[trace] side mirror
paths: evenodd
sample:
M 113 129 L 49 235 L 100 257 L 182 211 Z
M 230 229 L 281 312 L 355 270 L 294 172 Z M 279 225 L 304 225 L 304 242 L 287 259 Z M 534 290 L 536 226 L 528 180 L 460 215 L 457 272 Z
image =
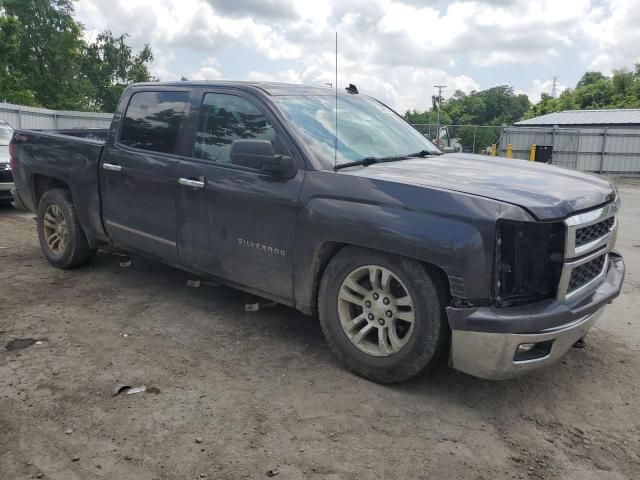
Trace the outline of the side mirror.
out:
M 293 157 L 277 154 L 275 154 L 273 146 L 269 140 L 256 139 L 233 140 L 230 152 L 231 164 L 252 168 L 270 173 L 277 177 L 290 178 L 294 176 L 296 171 L 296 165 Z

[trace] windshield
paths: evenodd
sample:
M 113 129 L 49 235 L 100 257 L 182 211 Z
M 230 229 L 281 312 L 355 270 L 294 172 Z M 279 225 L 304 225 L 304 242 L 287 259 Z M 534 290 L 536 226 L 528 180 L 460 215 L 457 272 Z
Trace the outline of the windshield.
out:
M 340 95 L 338 99 L 338 131 L 337 156 L 335 157 L 336 136 L 335 97 L 329 96 L 288 96 L 274 97 L 275 101 L 294 126 L 312 152 L 325 168 L 329 169 L 339 165 L 368 158 L 384 159 L 390 157 L 400 157 L 418 153 L 429 154 L 437 154 L 441 153 L 434 145 L 397 114 L 382 104 L 368 97 L 360 95 Z
M 0 125 L 0 146 L 5 146 L 9 145 L 12 136 L 13 130 L 11 127 L 4 125 Z

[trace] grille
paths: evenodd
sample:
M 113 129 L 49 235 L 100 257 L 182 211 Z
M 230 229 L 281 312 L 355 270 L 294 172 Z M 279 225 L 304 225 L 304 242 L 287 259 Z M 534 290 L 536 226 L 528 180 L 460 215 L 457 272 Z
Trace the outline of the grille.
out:
M 9 183 L 13 182 L 13 179 L 11 170 L 8 170 L 0 169 L 0 183 Z
M 580 247 L 600 238 L 607 234 L 613 226 L 616 217 L 611 217 L 598 223 L 581 228 L 576 231 L 576 238 L 575 243 L 576 247 Z
M 586 284 L 597 277 L 602 272 L 606 258 L 606 254 L 604 254 L 588 262 L 573 269 L 572 271 L 568 288 L 568 292 L 571 292 Z

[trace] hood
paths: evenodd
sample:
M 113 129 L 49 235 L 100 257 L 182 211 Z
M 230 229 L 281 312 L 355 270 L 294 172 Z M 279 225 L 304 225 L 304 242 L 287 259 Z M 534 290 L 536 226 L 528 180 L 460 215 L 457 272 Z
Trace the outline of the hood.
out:
M 435 157 L 410 159 L 394 162 L 376 164 L 342 172 L 347 174 L 399 183 L 452 190 L 501 201 L 520 206 L 541 220 L 563 218 L 574 212 L 591 208 L 613 200 L 615 191 L 610 182 L 606 178 L 544 164 L 519 160 L 469 154 L 447 154 Z

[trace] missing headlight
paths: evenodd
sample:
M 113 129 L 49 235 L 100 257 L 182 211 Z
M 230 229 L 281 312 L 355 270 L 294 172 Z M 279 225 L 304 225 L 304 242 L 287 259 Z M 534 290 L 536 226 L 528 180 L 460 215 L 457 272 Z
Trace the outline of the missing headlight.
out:
M 518 222 L 503 220 L 498 222 L 495 269 L 495 301 L 500 306 L 510 306 L 529 303 L 555 297 L 562 269 L 564 246 L 564 225 L 559 222 L 550 223 Z

